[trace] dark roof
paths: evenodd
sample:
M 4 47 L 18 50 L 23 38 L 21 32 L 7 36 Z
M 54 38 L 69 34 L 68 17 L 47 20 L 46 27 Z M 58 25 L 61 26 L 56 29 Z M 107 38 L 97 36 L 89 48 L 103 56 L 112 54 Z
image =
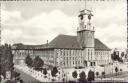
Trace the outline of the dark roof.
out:
M 79 43 L 77 39 L 77 36 L 63 35 L 59 35 L 53 39 L 49 44 L 35 45 L 24 45 L 20 43 L 21 44 L 15 44 L 12 46 L 16 46 L 15 49 L 40 49 L 55 48 L 60 48 L 64 49 L 62 48 L 73 49 L 82 49 L 82 48 Z M 108 47 L 99 40 L 97 39 L 95 39 L 95 50 L 110 50 Z
M 12 49 L 18 49 L 16 50 L 25 49 L 27 50 L 28 49 L 46 49 L 53 48 L 53 46 L 48 44 L 36 45 L 26 45 L 19 43 L 21 44 L 13 44 Z
M 110 50 L 110 48 L 109 48 L 98 39 L 95 38 L 95 50 Z
M 77 36 L 61 35 L 59 35 L 49 43 L 52 45 L 52 43 L 55 47 L 56 48 L 69 48 L 78 49 L 82 49 L 78 41 L 77 40 Z M 110 50 L 108 47 L 99 40 L 97 39 L 95 39 L 95 50 Z
M 77 37 L 76 36 L 62 35 L 58 35 L 57 37 L 53 39 L 50 43 L 52 46 L 53 44 L 55 48 L 69 48 L 78 49 L 82 49 L 78 41 L 77 42 Z

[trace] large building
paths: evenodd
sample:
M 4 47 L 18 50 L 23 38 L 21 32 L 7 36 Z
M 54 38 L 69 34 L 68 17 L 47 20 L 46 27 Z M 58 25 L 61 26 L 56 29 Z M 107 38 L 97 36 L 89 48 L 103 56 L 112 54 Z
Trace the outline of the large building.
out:
M 77 36 L 63 35 L 62 34 L 57 36 L 57 37 L 50 42 L 46 44 L 40 45 L 33 45 L 15 44 L 13 46 L 14 60 L 15 64 L 19 64 L 24 63 L 24 60 L 27 55 L 30 55 L 33 59 L 35 56 L 39 56 L 44 60 L 45 64 L 55 66 L 67 67 L 71 67 L 84 66 L 82 67 L 91 66 L 107 64 L 111 62 L 111 53 L 110 55 L 111 50 L 104 44 L 98 39 L 97 40 L 94 36 L 95 30 L 93 25 L 92 24 L 91 19 L 93 15 L 91 11 L 86 9 L 79 12 L 81 13 L 78 15 L 79 21 L 79 25 L 77 29 Z

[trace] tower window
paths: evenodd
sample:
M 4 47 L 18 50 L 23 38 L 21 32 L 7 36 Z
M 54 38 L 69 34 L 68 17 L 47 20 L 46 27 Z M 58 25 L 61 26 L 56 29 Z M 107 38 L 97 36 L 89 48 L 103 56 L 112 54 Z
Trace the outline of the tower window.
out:
M 93 66 L 91 61 L 90 65 Z
M 86 24 L 85 27 L 86 29 Z

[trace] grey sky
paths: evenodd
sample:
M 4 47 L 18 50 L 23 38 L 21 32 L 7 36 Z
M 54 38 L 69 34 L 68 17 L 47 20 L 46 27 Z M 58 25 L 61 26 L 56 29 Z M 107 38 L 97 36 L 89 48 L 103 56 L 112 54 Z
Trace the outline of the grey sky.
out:
M 34 2 L 30 1 L 32 2 L 7 2 L 2 3 L 2 43 L 16 43 L 35 44 L 41 44 L 46 43 L 47 40 L 51 41 L 51 40 L 59 34 L 76 35 L 76 29 L 78 25 L 78 21 L 77 14 L 78 16 L 78 11 L 84 8 L 85 8 L 85 2 L 83 1 L 63 1 L 41 2 Z M 92 9 L 94 14 L 93 21 L 93 23 L 96 29 L 95 37 L 98 38 L 108 46 L 111 48 L 126 48 L 126 11 L 126 0 L 117 0 L 113 1 L 101 1 L 103 2 L 95 1 L 86 1 L 86 8 Z

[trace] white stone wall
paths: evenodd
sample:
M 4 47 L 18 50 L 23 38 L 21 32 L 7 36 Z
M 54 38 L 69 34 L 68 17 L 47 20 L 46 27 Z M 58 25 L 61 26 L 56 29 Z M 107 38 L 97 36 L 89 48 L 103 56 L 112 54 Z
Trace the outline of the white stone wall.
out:
M 94 67 L 96 65 L 95 58 L 95 53 L 94 55 L 95 51 L 94 48 L 85 48 L 83 51 L 84 60 L 88 61 L 87 62 L 87 66 L 91 66 L 91 62 Z
M 22 63 L 25 59 L 27 55 L 31 55 L 29 56 L 33 59 L 36 57 L 34 56 L 39 56 L 44 62 L 46 64 L 50 65 L 54 65 L 54 50 L 13 50 L 14 58 L 14 63 L 17 64 L 21 64 L 21 61 Z
M 32 58 L 33 54 L 33 50 L 12 50 L 12 52 L 14 56 L 14 58 L 13 59 L 15 60 L 13 60 L 14 64 L 19 65 L 20 64 L 24 64 L 24 61 L 27 55 L 30 55 Z
M 77 49 L 55 49 L 56 59 L 56 64 L 57 66 L 66 67 L 70 67 L 83 66 L 83 57 L 84 59 L 83 55 L 82 50 L 77 50 L 79 49 L 75 50 Z
M 55 66 L 68 67 L 84 66 L 86 66 L 84 63 L 85 59 L 87 62 L 87 66 L 92 66 L 91 65 L 91 61 L 92 62 L 95 62 L 95 66 L 97 63 L 97 65 L 101 65 L 110 63 L 112 61 L 111 59 L 111 55 L 110 51 L 96 50 L 95 52 L 94 48 L 85 48 L 84 50 L 78 49 L 56 49 L 52 50 L 54 49 L 50 50 L 52 49 L 42 50 L 33 50 L 35 51 L 31 50 L 13 50 L 14 58 L 15 65 L 16 64 L 21 64 L 22 61 L 23 63 L 23 61 L 28 54 L 33 58 L 36 56 L 42 57 L 41 58 L 44 62 L 46 64 Z M 94 63 L 93 64 L 94 67 Z
M 52 65 L 54 65 L 54 50 L 50 49 L 46 49 L 42 50 L 35 50 L 33 55 L 38 56 L 43 60 L 45 64 Z
M 112 61 L 111 58 L 111 52 L 106 50 L 107 51 L 103 50 L 96 50 L 95 53 L 95 57 L 97 64 L 97 65 L 101 65 L 110 63 Z

